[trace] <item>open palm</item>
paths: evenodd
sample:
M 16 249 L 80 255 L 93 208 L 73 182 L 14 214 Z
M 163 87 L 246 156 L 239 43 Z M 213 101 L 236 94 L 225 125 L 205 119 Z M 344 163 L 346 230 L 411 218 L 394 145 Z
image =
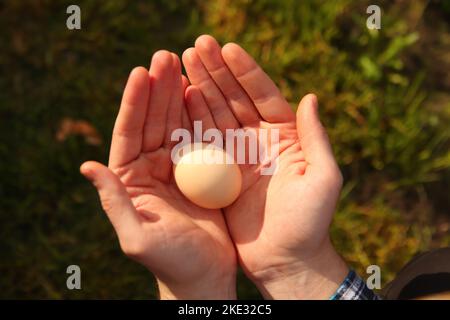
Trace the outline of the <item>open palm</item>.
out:
M 328 231 L 341 186 L 342 179 L 325 132 L 318 119 L 316 98 L 312 94 L 303 98 L 296 116 L 276 86 L 248 54 L 239 46 L 231 43 L 221 48 L 214 38 L 202 35 L 196 42 L 195 47 L 185 51 L 183 61 L 192 85 L 187 91 L 197 102 L 187 106 L 191 120 L 202 120 L 205 128 L 216 127 L 223 132 L 227 129 L 279 129 L 279 151 L 277 172 L 271 176 L 261 175 L 261 165 L 240 165 L 243 173 L 243 189 L 238 199 L 230 206 L 224 209 L 231 236 L 236 245 L 241 265 L 249 276 L 256 280 L 288 265 L 300 261 L 311 261 L 325 247 L 329 246 Z M 269 149 L 274 146 L 270 143 L 264 147 Z
M 181 127 L 190 128 L 184 106 L 184 90 L 188 84 L 187 79 L 182 78 L 180 62 L 177 56 L 166 51 L 159 51 L 153 57 L 150 72 L 143 68 L 136 68 L 131 74 L 124 92 L 121 108 L 114 129 L 109 162 L 109 169 L 97 162 L 86 162 L 81 169 L 82 173 L 92 181 L 99 191 L 102 204 L 118 235 L 123 251 L 131 257 L 143 264 L 155 274 L 160 285 L 172 294 L 192 298 L 199 297 L 210 292 L 200 285 L 230 278 L 232 284 L 236 266 L 234 247 L 229 237 L 223 216 L 219 210 L 209 210 L 198 207 L 184 198 L 176 186 L 173 178 L 170 152 L 175 142 L 170 141 L 171 131 Z M 188 288 L 197 292 L 177 292 L 177 288 Z M 233 286 L 229 285 L 229 290 L 233 292 Z

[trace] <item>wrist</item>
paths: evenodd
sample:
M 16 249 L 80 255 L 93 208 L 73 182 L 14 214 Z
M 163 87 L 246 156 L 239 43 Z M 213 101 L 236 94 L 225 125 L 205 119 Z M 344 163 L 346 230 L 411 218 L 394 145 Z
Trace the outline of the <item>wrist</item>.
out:
M 279 265 L 259 272 L 253 276 L 254 283 L 266 299 L 328 299 L 333 295 L 347 275 L 349 270 L 346 264 L 343 260 L 337 253 L 329 241 L 326 242 L 317 253 L 304 260 L 300 259 L 291 262 L 285 265 Z
M 237 298 L 236 293 L 236 275 L 234 271 L 232 274 L 218 275 L 211 278 L 207 278 L 190 283 L 186 282 L 186 283 L 177 284 L 157 279 L 159 294 L 161 300 L 234 300 Z

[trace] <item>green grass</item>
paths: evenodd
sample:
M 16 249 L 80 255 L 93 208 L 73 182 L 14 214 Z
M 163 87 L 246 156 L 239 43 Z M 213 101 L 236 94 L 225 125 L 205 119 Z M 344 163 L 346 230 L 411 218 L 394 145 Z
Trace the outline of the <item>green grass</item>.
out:
M 450 183 L 450 131 L 450 98 L 445 94 L 448 84 L 433 80 L 436 69 L 446 67 L 431 60 L 423 43 L 429 36 L 421 25 L 434 25 L 441 38 L 448 37 L 448 11 L 430 20 L 426 18 L 446 9 L 438 4 L 381 2 L 383 12 L 381 31 L 368 31 L 365 27 L 367 1 L 245 1 L 148 1 L 144 2 L 118 1 L 97 2 L 78 1 L 82 11 L 82 31 L 68 31 L 65 26 L 65 10 L 71 1 L 12 1 L 0 4 L 0 120 L 0 257 L 0 298 L 156 298 L 153 277 L 143 268 L 122 255 L 112 228 L 102 212 L 95 191 L 78 173 L 79 164 L 92 158 L 106 163 L 111 130 L 128 72 L 136 65 L 148 65 L 153 52 L 164 47 L 180 54 L 203 32 L 214 34 L 221 42 L 233 41 L 242 44 L 269 73 L 295 107 L 301 96 L 309 92 L 318 93 L 322 113 L 346 181 L 340 205 L 332 230 L 333 239 L 340 253 L 362 274 L 370 263 L 380 265 L 384 282 L 388 281 L 418 251 L 450 244 L 448 232 L 443 235 L 436 221 L 449 221 L 448 187 Z M 102 140 L 100 145 L 92 145 L 81 135 L 70 135 L 62 142 L 55 138 L 63 118 L 87 121 L 96 128 Z M 66 290 L 66 266 L 77 263 L 82 269 L 82 291 Z M 254 287 L 240 275 L 238 289 L 240 298 L 260 297 Z

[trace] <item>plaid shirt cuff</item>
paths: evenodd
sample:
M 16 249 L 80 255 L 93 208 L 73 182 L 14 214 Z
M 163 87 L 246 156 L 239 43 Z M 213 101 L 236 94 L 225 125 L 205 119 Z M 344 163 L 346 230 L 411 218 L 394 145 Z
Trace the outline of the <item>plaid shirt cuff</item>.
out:
M 356 274 L 356 272 L 351 269 L 347 276 L 330 300 L 380 300 L 380 297 L 376 295 L 373 291 L 368 288 L 364 280 Z

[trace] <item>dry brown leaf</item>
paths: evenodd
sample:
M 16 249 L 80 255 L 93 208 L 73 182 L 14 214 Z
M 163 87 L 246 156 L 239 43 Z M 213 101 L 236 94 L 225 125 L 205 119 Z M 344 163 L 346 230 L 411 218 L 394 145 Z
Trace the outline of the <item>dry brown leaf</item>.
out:
M 100 135 L 95 127 L 88 122 L 84 120 L 76 120 L 69 118 L 63 118 L 61 122 L 58 130 L 56 134 L 56 138 L 58 141 L 62 141 L 66 140 L 68 136 L 75 135 L 80 135 L 84 137 L 86 142 L 91 145 L 100 145 L 102 142 Z

